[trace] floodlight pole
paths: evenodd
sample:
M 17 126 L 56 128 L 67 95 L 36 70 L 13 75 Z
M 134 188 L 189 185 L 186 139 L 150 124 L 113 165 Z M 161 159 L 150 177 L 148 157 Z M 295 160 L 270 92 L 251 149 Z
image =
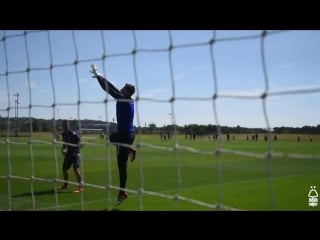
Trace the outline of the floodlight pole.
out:
M 15 132 L 15 136 L 18 137 L 18 111 L 19 97 L 19 93 L 14 94 L 15 98 L 16 96 L 15 105 L 15 123 L 16 127 Z

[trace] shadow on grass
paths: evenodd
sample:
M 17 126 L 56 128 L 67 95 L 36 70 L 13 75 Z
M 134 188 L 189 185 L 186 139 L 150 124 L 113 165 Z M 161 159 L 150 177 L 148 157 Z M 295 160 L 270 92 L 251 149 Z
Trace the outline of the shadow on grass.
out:
M 107 209 L 107 208 L 100 211 L 120 211 L 120 209 L 119 208 Z
M 55 194 L 55 190 L 53 189 L 49 189 L 51 190 L 36 191 L 35 190 L 33 194 L 36 196 L 48 195 L 52 195 Z M 26 192 L 24 193 L 23 193 L 16 195 L 11 196 L 15 198 L 29 196 L 33 195 L 31 193 L 31 192 Z M 68 191 L 57 191 L 58 194 L 67 193 L 71 193 Z
M 120 209 L 118 208 L 115 208 L 111 209 L 111 211 L 120 211 Z

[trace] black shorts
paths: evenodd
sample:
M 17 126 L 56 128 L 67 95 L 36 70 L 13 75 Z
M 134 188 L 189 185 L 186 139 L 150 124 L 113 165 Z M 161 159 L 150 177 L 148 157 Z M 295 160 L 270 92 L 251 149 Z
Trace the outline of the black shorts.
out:
M 120 143 L 125 144 L 132 145 L 134 141 L 135 135 L 134 133 L 112 133 L 109 137 L 110 142 L 113 144 L 118 145 Z
M 63 169 L 69 170 L 72 165 L 75 167 L 80 167 L 80 163 L 81 157 L 80 159 L 80 154 L 78 154 L 74 156 L 72 154 L 71 156 L 67 155 L 65 156 L 63 164 Z

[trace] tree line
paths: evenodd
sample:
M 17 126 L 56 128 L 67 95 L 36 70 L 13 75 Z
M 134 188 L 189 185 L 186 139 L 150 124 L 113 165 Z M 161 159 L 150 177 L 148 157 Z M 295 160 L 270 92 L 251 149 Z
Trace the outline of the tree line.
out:
M 154 124 L 153 122 L 148 125 L 136 127 L 137 132 L 149 134 L 165 132 L 174 132 L 180 134 L 192 134 L 194 133 L 198 135 L 211 135 L 217 133 L 228 134 L 263 133 L 267 132 L 267 130 L 263 128 L 252 128 L 242 127 L 238 125 L 234 127 L 226 126 L 219 126 L 211 124 L 206 125 L 190 124 L 182 126 L 176 125 L 167 125 L 159 127 Z M 18 118 L 10 118 L 0 117 L 0 127 L 1 135 L 6 135 L 7 130 L 9 127 L 9 132 L 59 132 L 62 130 L 61 125 L 62 119 L 57 120 L 53 119 L 28 118 L 24 117 Z M 116 123 L 107 122 L 96 120 L 85 119 L 79 121 L 75 119 L 69 119 L 71 128 L 75 130 L 84 129 L 100 129 L 104 132 L 111 132 L 116 130 Z M 279 127 L 274 127 L 271 131 L 277 134 L 287 133 L 298 134 L 320 134 L 320 124 L 316 126 L 290 127 L 283 126 Z

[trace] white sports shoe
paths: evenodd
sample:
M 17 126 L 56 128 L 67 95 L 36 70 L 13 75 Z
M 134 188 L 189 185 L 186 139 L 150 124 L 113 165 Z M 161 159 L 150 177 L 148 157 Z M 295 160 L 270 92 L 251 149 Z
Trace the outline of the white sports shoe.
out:
M 118 195 L 117 202 L 116 200 L 115 206 L 119 206 L 128 196 L 128 193 L 124 191 L 120 191 Z
M 100 74 L 97 67 L 95 64 L 91 64 L 92 71 L 91 69 L 90 71 L 94 76 L 92 77 L 102 76 L 101 72 Z

